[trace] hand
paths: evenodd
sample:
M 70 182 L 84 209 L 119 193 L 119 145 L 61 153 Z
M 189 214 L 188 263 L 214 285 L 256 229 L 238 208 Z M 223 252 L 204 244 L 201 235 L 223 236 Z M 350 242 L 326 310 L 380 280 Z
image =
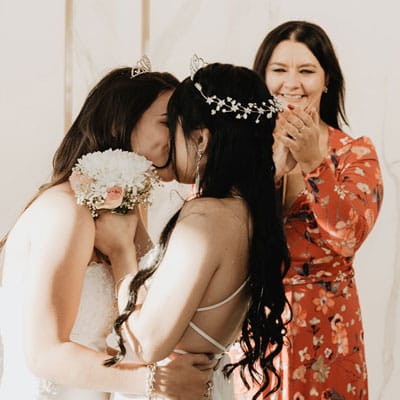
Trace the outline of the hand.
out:
M 95 247 L 111 259 L 115 255 L 121 253 L 132 251 L 134 237 L 135 235 L 138 223 L 138 214 L 135 210 L 125 215 L 115 214 L 108 211 L 101 212 L 99 216 L 95 221 L 96 230 L 95 243 Z
M 273 158 L 275 166 L 275 182 L 277 183 L 281 178 L 292 170 L 297 165 L 297 161 L 293 157 L 288 147 L 285 146 L 282 141 L 278 139 L 274 141 L 273 150 Z M 282 132 L 282 127 L 277 119 L 276 129 L 275 127 L 274 136 L 279 132 Z
M 288 148 L 295 161 L 299 164 L 303 172 L 307 173 L 311 171 L 321 164 L 323 157 L 320 150 L 319 141 L 320 134 L 319 125 L 319 116 L 315 109 L 304 110 L 289 105 L 289 108 L 279 114 L 279 124 L 280 128 L 276 133 L 277 142 L 279 141 Z
M 207 392 L 208 382 L 212 382 L 213 372 L 213 368 L 215 365 L 215 361 L 211 361 L 206 354 L 188 354 L 182 355 L 174 353 L 170 357 L 167 365 L 157 367 L 155 386 L 156 393 L 162 395 L 165 399 L 184 400 L 197 400 L 202 399 Z

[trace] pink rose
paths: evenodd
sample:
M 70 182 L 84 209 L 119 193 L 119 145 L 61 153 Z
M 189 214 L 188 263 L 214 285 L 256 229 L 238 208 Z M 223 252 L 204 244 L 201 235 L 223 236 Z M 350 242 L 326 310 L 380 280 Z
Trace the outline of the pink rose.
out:
M 107 194 L 106 198 L 102 204 L 98 206 L 98 209 L 113 209 L 119 207 L 123 201 L 124 191 L 121 187 L 117 186 L 115 186 L 108 189 L 107 190 Z
M 70 185 L 74 193 L 85 192 L 87 192 L 93 180 L 87 176 L 79 172 L 74 171 L 69 178 Z

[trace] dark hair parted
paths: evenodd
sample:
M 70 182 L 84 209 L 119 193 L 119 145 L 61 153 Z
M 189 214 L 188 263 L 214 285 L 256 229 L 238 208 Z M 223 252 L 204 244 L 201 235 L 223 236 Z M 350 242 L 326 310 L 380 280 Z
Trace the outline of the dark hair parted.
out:
M 286 39 L 305 44 L 317 59 L 326 74 L 328 91 L 322 95 L 320 107 L 320 116 L 323 121 L 332 127 L 339 128 L 342 122 L 348 125 L 345 109 L 344 101 L 345 93 L 345 85 L 342 71 L 333 46 L 326 32 L 318 25 L 305 21 L 289 21 L 278 26 L 268 33 L 260 45 L 255 57 L 253 69 L 265 79 L 266 69 L 273 52 L 278 44 Z
M 174 76 L 168 73 L 154 72 L 144 73 L 131 78 L 131 67 L 122 67 L 113 70 L 101 79 L 89 93 L 78 115 L 64 137 L 53 158 L 53 170 L 50 182 L 41 186 L 35 196 L 30 200 L 25 209 L 29 207 L 36 198 L 48 188 L 67 181 L 72 172 L 72 168 L 80 157 L 87 153 L 112 149 L 119 149 L 131 152 L 131 132 L 143 114 L 162 92 L 175 89 L 179 82 Z M 0 243 L 0 249 L 5 245 L 6 237 Z
M 268 119 L 264 114 L 257 125 L 255 121 L 257 115 L 251 114 L 245 119 L 237 119 L 235 113 L 218 112 L 211 114 L 211 107 L 194 86 L 195 82 L 200 83 L 203 91 L 207 96 L 217 95 L 220 99 L 230 97 L 244 104 L 268 102 L 271 96 L 262 79 L 254 72 L 247 68 L 215 63 L 200 69 L 195 75 L 193 81 L 188 77 L 177 87 L 168 104 L 168 119 L 171 133 L 172 149 L 172 161 L 176 169 L 174 140 L 177 124 L 181 123 L 187 144 L 190 140 L 194 129 L 207 128 L 211 135 L 206 152 L 207 160 L 200 184 L 200 197 L 226 198 L 235 193 L 239 195 L 245 200 L 252 219 L 253 233 L 249 248 L 248 262 L 249 286 L 251 297 L 250 306 L 242 327 L 240 343 L 245 355 L 240 361 L 225 366 L 224 372 L 229 376 L 238 366 L 244 383 L 249 386 L 245 376 L 246 369 L 252 380 L 261 385 L 254 398 L 255 400 L 271 383 L 271 374 L 275 375 L 277 383 L 270 391 L 271 394 L 279 388 L 280 380 L 273 363 L 274 358 L 281 352 L 286 331 L 282 314 L 287 303 L 282 280 L 289 267 L 289 256 L 284 235 L 278 196 L 275 189 L 274 176 L 275 169 L 272 156 L 273 134 L 276 118 Z M 143 270 L 132 280 L 130 287 L 130 303 L 119 318 L 115 326 L 117 331 L 134 309 L 136 294 L 135 290 L 155 269 Z M 161 245 L 165 249 L 178 217 L 179 210 L 165 228 L 161 236 Z M 112 365 L 121 358 L 121 354 L 107 364 Z

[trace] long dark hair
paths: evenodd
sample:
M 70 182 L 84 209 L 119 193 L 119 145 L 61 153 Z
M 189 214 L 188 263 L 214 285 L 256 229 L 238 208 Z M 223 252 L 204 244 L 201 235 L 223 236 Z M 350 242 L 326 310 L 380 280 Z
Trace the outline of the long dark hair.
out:
M 274 50 L 279 43 L 285 40 L 291 40 L 302 43 L 307 46 L 319 62 L 327 77 L 327 84 L 328 92 L 324 93 L 321 99 L 320 110 L 320 116 L 323 121 L 332 127 L 339 128 L 342 122 L 348 125 L 345 109 L 344 101 L 345 93 L 345 85 L 342 71 L 333 46 L 326 32 L 319 25 L 305 21 L 289 21 L 278 26 L 268 33 L 259 47 L 254 60 L 253 69 L 265 80 L 266 68 Z
M 237 119 L 235 113 L 211 113 L 211 108 L 195 87 L 191 79 L 187 78 L 177 87 L 168 104 L 168 119 L 171 133 L 172 149 L 175 149 L 174 139 L 177 123 L 181 121 L 187 144 L 191 139 L 191 134 L 195 129 L 208 128 L 211 134 L 207 149 L 207 163 L 200 183 L 201 197 L 227 198 L 232 196 L 232 191 L 238 193 L 245 201 L 250 213 L 253 225 L 253 235 L 250 243 L 248 260 L 249 278 L 249 288 L 251 295 L 250 307 L 243 323 L 240 342 L 245 355 L 239 362 L 225 365 L 225 374 L 230 375 L 237 366 L 245 383 L 249 388 L 245 375 L 246 368 L 252 380 L 261 385 L 254 399 L 258 397 L 271 383 L 271 373 L 277 377 L 277 384 L 268 393 L 272 393 L 279 388 L 280 380 L 272 359 L 281 351 L 286 330 L 282 315 L 287 302 L 282 281 L 289 267 L 289 256 L 283 231 L 283 227 L 274 180 L 275 169 L 272 154 L 274 119 L 261 118 L 259 124 L 255 123 L 256 116 L 251 115 L 246 119 Z M 202 85 L 202 90 L 208 96 L 216 95 L 220 98 L 232 97 L 243 104 L 268 102 L 271 97 L 262 79 L 254 72 L 247 68 L 215 63 L 200 69 L 195 75 L 193 80 Z M 137 290 L 154 271 L 155 267 L 145 270 L 141 270 L 131 282 L 129 303 L 115 323 L 115 330 L 120 333 L 121 327 L 135 308 L 137 294 Z M 179 210 L 165 228 L 161 236 L 161 245 L 165 249 L 178 217 Z M 122 359 L 125 351 L 121 334 L 119 337 L 120 353 L 115 357 L 107 361 L 106 365 L 112 365 Z M 172 151 L 172 160 L 176 170 L 175 159 L 175 151 Z
M 40 187 L 38 191 L 24 208 L 28 208 L 36 198 L 49 188 L 67 181 L 72 172 L 73 167 L 81 156 L 87 153 L 112 149 L 119 149 L 131 152 L 131 132 L 143 114 L 151 105 L 161 93 L 175 89 L 179 82 L 174 76 L 168 73 L 154 72 L 143 73 L 132 78 L 131 73 L 132 69 L 128 67 L 122 67 L 113 70 L 100 80 L 89 93 L 78 115 L 64 137 L 53 158 L 53 169 L 51 180 Z M 7 235 L 0 243 L 0 251 L 6 241 Z

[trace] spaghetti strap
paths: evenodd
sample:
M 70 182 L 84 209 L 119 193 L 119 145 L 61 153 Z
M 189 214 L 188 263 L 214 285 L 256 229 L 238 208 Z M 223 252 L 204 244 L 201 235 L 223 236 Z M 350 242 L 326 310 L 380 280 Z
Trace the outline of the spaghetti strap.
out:
M 217 341 L 210 336 L 204 331 L 192 322 L 189 322 L 189 326 L 194 330 L 201 336 L 206 340 L 212 344 L 224 353 L 225 352 L 227 351 L 227 348 Z
M 203 330 L 191 321 L 190 320 L 189 326 L 194 330 L 202 337 L 217 348 L 223 352 L 219 356 L 221 357 L 227 352 L 228 348 L 220 343 L 209 335 Z M 225 299 L 213 305 L 198 308 L 197 311 L 198 312 L 206 311 L 215 309 L 227 303 L 240 293 L 249 281 L 248 277 L 240 286 L 238 289 Z
M 249 279 L 250 278 L 247 278 L 236 291 L 229 296 L 225 299 L 215 304 L 208 306 L 198 308 L 197 311 L 198 312 L 206 311 L 215 309 L 227 303 L 235 297 L 245 286 L 248 283 Z

